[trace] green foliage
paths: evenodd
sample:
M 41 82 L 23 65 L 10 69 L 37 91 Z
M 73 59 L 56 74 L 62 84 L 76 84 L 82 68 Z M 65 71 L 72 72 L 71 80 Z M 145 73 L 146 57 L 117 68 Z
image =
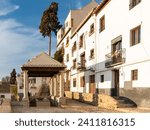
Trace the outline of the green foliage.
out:
M 63 61 L 64 53 L 64 49 L 63 48 L 55 52 L 54 57 L 54 59 L 62 63 Z
M 41 23 L 39 27 L 40 31 L 44 37 L 46 36 L 50 37 L 51 32 L 54 32 L 56 36 L 58 30 L 63 26 L 59 24 L 61 23 L 58 21 L 57 13 L 58 11 L 58 3 L 54 2 L 52 2 L 48 9 L 46 9 L 43 13 L 43 15 L 41 19 Z
M 41 34 L 42 32 L 42 36 L 45 36 L 43 37 L 48 36 L 49 38 L 49 46 L 48 51 L 49 49 L 49 55 L 51 55 L 51 32 L 54 32 L 56 36 L 58 30 L 63 26 L 59 24 L 61 23 L 58 21 L 57 13 L 58 11 L 58 3 L 54 2 L 52 2 L 48 9 L 47 9 L 43 12 L 43 16 L 42 16 L 40 25 L 39 28 Z
M 16 70 L 14 68 L 10 74 L 10 84 L 16 84 Z

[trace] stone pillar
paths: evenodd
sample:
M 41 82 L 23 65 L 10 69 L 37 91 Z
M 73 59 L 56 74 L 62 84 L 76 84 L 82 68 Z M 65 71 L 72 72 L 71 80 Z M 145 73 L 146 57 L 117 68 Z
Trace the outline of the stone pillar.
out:
M 60 73 L 61 79 L 60 77 L 61 82 L 60 89 L 60 97 L 59 104 L 62 105 L 67 104 L 66 96 L 65 98 L 64 95 L 64 72 L 62 72 Z
M 28 106 L 29 106 L 29 99 L 28 95 L 29 89 L 29 84 L 28 71 L 24 71 L 24 94 L 23 105 Z
M 64 97 L 64 72 L 61 72 L 61 82 L 60 93 L 60 97 Z
M 50 86 L 49 90 L 50 88 L 50 96 L 52 96 L 52 78 L 50 78 L 49 88 Z
M 52 77 L 52 84 L 51 88 L 52 92 L 52 96 L 54 96 L 54 77 Z
M 60 97 L 60 74 L 58 74 L 57 79 L 57 85 L 56 96 L 59 97 Z
M 24 71 L 24 99 L 28 99 L 29 85 L 28 71 Z
M 56 90 L 57 80 L 57 76 L 54 76 L 54 87 L 53 85 L 54 89 L 54 96 L 56 96 Z

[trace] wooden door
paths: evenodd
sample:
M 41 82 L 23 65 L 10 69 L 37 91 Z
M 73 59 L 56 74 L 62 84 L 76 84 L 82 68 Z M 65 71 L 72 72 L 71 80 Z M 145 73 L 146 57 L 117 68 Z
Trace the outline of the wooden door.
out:
M 114 84 L 115 90 L 114 93 L 115 91 L 114 96 L 119 97 L 119 70 L 114 70 Z
M 95 93 L 96 92 L 95 79 L 95 75 L 90 75 L 89 78 L 89 92 L 91 93 Z

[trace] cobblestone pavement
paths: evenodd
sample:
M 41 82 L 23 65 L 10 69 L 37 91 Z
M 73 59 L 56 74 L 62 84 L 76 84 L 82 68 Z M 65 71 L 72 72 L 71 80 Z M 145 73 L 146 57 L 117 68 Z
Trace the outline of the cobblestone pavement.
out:
M 114 110 L 106 109 L 102 108 L 98 108 L 98 107 L 83 103 L 73 100 L 67 100 L 67 105 L 63 105 L 60 107 L 47 107 L 49 106 L 43 107 L 28 107 L 16 106 L 12 106 L 12 112 L 15 113 L 150 113 L 150 109 L 142 108 L 118 108 Z
M 99 113 L 103 112 L 108 113 L 114 113 L 119 111 L 114 110 L 110 110 L 99 108 L 95 106 L 90 105 L 76 101 L 72 100 L 68 100 L 67 103 L 67 105 L 63 105 L 60 107 L 47 107 L 49 106 L 45 107 L 31 107 L 15 106 L 16 105 L 12 106 L 12 113 Z

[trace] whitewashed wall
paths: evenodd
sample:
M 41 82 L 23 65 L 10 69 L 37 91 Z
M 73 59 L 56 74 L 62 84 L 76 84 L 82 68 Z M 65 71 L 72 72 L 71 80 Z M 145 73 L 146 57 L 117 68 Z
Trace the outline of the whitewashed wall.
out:
M 150 81 L 147 77 L 149 74 L 150 68 L 149 70 L 150 49 L 150 44 L 149 46 L 150 41 L 149 37 L 150 31 L 150 20 L 148 17 L 146 12 L 149 12 L 150 9 L 149 4 L 150 6 L 150 1 L 144 0 L 143 0 L 136 6 L 130 10 L 129 9 L 129 0 L 111 0 L 98 14 L 96 20 L 97 27 L 99 28 L 99 20 L 104 14 L 105 16 L 105 29 L 103 32 L 99 33 L 99 31 L 96 32 L 97 54 L 97 73 L 97 84 L 99 81 L 99 75 L 104 74 L 105 76 L 105 82 L 101 84 L 100 82 L 98 86 L 98 87 L 102 89 L 104 85 L 106 88 L 111 87 L 112 87 L 111 78 L 112 74 L 110 72 L 108 75 L 108 70 L 105 66 L 105 55 L 111 52 L 111 40 L 112 40 L 120 35 L 122 35 L 122 48 L 126 49 L 126 63 L 117 67 L 120 68 L 120 87 L 124 87 L 124 82 L 127 81 L 131 81 L 131 70 L 138 69 L 138 80 L 132 82 L 133 87 L 150 87 Z M 131 47 L 130 44 L 130 30 L 140 25 L 141 25 L 141 43 Z M 145 62 L 141 62 L 145 60 L 148 60 Z

